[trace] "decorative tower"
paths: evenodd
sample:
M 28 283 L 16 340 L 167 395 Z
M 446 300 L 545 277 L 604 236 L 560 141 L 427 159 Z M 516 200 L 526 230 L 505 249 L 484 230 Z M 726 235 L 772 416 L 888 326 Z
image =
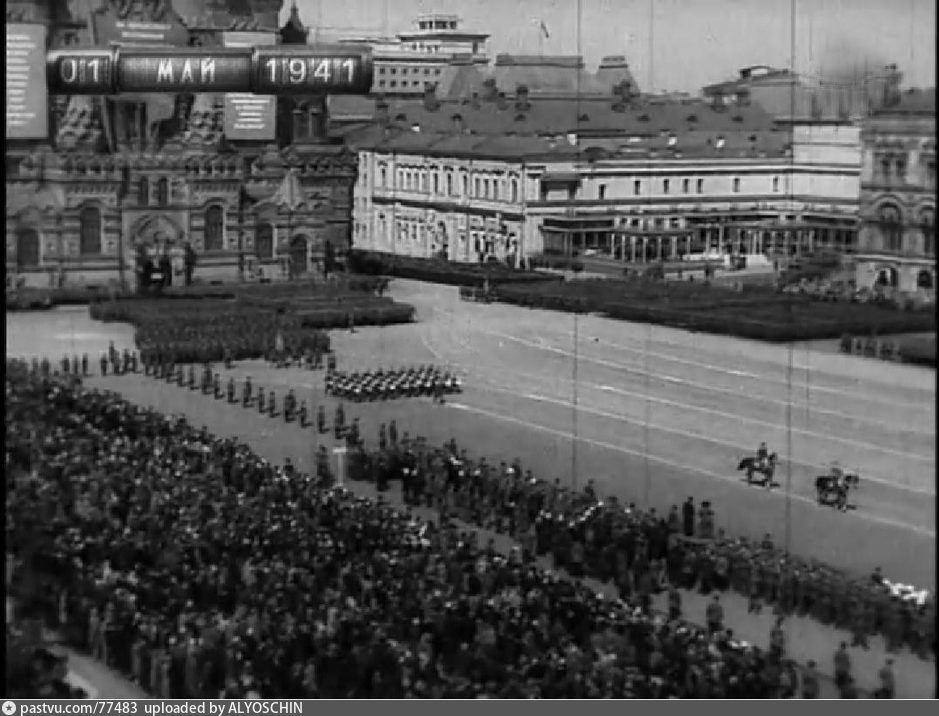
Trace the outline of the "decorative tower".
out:
M 282 44 L 294 45 L 295 44 L 307 44 L 309 32 L 309 29 L 304 26 L 299 16 L 298 8 L 295 0 L 293 0 L 291 7 L 289 18 L 279 32 Z

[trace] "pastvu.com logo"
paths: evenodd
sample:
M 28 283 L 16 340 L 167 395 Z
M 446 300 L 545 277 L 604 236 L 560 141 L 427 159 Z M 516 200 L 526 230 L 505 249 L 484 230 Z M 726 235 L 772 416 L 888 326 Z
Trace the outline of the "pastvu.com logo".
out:
M 13 716 L 17 712 L 17 708 L 14 702 L 8 700 L 3 702 L 2 707 L 2 713 L 6 716 Z

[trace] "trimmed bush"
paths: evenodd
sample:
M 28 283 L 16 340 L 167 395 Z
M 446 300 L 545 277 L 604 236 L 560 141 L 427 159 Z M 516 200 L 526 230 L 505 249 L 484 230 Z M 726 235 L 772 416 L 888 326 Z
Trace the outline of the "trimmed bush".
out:
M 439 259 L 426 259 L 400 256 L 391 254 L 353 250 L 347 254 L 348 267 L 357 273 L 367 273 L 373 275 L 385 275 L 457 286 L 482 287 L 488 279 L 490 286 L 507 283 L 554 282 L 563 280 L 559 276 L 513 269 L 503 264 L 492 263 L 486 264 L 462 264 Z
M 901 361 L 908 363 L 936 367 L 936 336 L 929 337 L 909 337 L 898 340 L 897 353 Z
M 580 313 L 595 312 L 623 320 L 654 323 L 707 332 L 778 342 L 832 338 L 850 334 L 886 334 L 935 330 L 935 314 L 928 312 L 901 312 L 882 305 L 814 302 L 810 297 L 781 294 L 766 286 L 745 286 L 742 293 L 729 287 L 696 283 L 611 279 L 588 279 L 564 282 L 521 285 L 496 285 L 492 294 L 497 300 L 521 306 Z

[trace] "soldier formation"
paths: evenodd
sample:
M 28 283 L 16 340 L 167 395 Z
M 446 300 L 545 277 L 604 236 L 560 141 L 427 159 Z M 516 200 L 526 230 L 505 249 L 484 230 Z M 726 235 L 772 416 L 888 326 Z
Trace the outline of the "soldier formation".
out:
M 374 372 L 354 372 L 350 373 L 331 371 L 326 376 L 326 391 L 328 395 L 356 402 L 384 400 L 412 397 L 431 397 L 438 402 L 443 402 L 444 396 L 462 392 L 462 385 L 460 379 L 449 371 L 433 366 L 420 366 L 409 368 L 384 371 L 380 369 Z

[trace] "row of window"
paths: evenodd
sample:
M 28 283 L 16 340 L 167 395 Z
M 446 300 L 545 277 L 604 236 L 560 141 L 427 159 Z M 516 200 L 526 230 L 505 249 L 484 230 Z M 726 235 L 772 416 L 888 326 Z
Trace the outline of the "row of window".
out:
M 516 204 L 519 199 L 519 180 L 513 177 L 508 180 L 475 176 L 471 185 L 467 174 L 460 175 L 460 195 L 455 194 L 454 178 L 451 171 L 446 171 L 442 180 L 439 172 L 430 172 L 419 170 L 398 169 L 396 186 L 401 190 L 428 193 L 439 196 L 453 197 L 458 196 L 495 201 L 508 201 Z M 382 165 L 379 170 L 380 188 L 388 188 L 388 168 Z
M 79 251 L 81 255 L 97 255 L 102 253 L 102 227 L 103 223 L 101 210 L 96 207 L 84 207 L 79 214 Z M 224 209 L 217 205 L 212 205 L 206 209 L 204 216 L 205 225 L 204 230 L 204 251 L 218 251 L 224 249 Z
M 409 82 L 402 80 L 400 83 L 394 80 L 386 82 L 385 80 L 378 80 L 377 85 L 378 89 L 387 88 L 400 88 L 405 89 L 409 87 L 414 88 L 429 87 L 435 84 L 434 82 L 417 80 Z
M 461 175 L 461 196 L 496 201 L 504 200 L 515 204 L 519 199 L 519 186 L 517 178 L 509 180 L 506 194 L 504 180 L 481 177 L 473 177 L 471 194 L 468 176 Z M 397 187 L 402 190 L 441 194 L 440 178 L 437 173 L 432 173 L 429 181 L 427 173 L 416 170 L 399 169 Z M 452 176 L 448 171 L 445 175 L 445 196 L 455 196 Z M 666 178 L 661 181 L 662 194 L 669 195 L 674 187 L 673 180 Z M 597 188 L 597 199 L 602 200 L 608 198 L 608 184 L 599 184 Z M 380 187 L 388 188 L 388 168 L 380 167 Z M 681 194 L 691 194 L 691 179 L 685 178 L 681 180 Z M 703 195 L 705 186 L 703 177 L 695 180 L 695 194 Z M 633 195 L 638 196 L 642 194 L 642 180 L 636 179 L 633 183 Z M 735 176 L 732 180 L 732 192 L 739 193 L 741 189 L 741 179 Z M 780 192 L 780 177 L 772 177 L 772 193 Z M 568 199 L 576 198 L 576 190 L 573 186 L 568 189 Z M 547 200 L 548 188 L 543 184 L 541 190 L 542 200 Z
M 400 68 L 401 75 L 407 75 L 409 68 L 412 74 L 417 75 L 421 74 L 425 75 L 429 75 L 433 72 L 434 75 L 441 75 L 441 68 L 422 67 L 414 67 L 410 68 L 404 67 L 390 67 L 378 66 L 378 74 L 383 75 L 387 74 L 395 76 Z
M 875 181 L 889 184 L 894 182 L 902 184 L 907 182 L 909 178 L 909 169 L 907 155 L 903 153 L 894 153 L 882 152 L 875 155 L 874 170 Z M 936 188 L 936 163 L 935 156 L 925 155 L 920 159 L 924 169 L 923 178 L 927 187 Z
M 681 179 L 681 194 L 691 194 L 691 180 L 687 178 Z M 662 179 L 662 194 L 669 195 L 673 187 L 672 179 Z M 700 195 L 704 193 L 704 179 L 699 178 L 695 180 L 695 193 Z M 633 195 L 637 196 L 641 195 L 642 189 L 642 180 L 636 179 L 633 183 Z M 600 184 L 598 187 L 598 198 L 601 200 L 607 198 L 607 184 Z M 741 182 L 740 178 L 736 177 L 732 179 L 732 191 L 739 194 L 741 187 Z M 773 193 L 778 193 L 780 188 L 779 177 L 773 177 L 772 182 L 772 189 Z

